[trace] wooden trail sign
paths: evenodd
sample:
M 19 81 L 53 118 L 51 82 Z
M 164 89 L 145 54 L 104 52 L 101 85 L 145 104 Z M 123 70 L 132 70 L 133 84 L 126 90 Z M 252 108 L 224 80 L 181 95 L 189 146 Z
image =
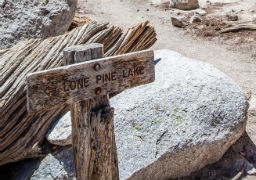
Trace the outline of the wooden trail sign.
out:
M 72 141 L 76 170 L 76 175 L 78 180 L 104 180 L 111 179 L 115 180 L 119 179 L 118 163 L 116 149 L 113 118 L 114 114 L 114 110 L 109 104 L 109 93 L 119 92 L 127 88 L 153 82 L 155 78 L 154 63 L 154 56 L 153 51 L 144 51 L 117 56 L 113 57 L 103 58 L 103 46 L 100 44 L 92 44 L 88 45 L 83 45 L 66 48 L 64 51 L 64 64 L 68 66 L 34 73 L 27 75 L 27 93 L 28 109 L 30 113 L 34 113 L 38 112 L 42 109 L 51 109 L 64 104 L 70 104 L 72 120 Z
M 28 88 L 28 108 L 29 112 L 36 111 L 43 109 L 50 109 L 64 103 L 71 103 L 74 101 L 92 98 L 101 95 L 106 95 L 111 93 L 118 92 L 131 87 L 148 83 L 154 81 L 154 70 L 153 51 L 144 51 L 140 52 L 132 53 L 118 56 L 99 59 L 72 65 L 30 74 L 27 76 Z

